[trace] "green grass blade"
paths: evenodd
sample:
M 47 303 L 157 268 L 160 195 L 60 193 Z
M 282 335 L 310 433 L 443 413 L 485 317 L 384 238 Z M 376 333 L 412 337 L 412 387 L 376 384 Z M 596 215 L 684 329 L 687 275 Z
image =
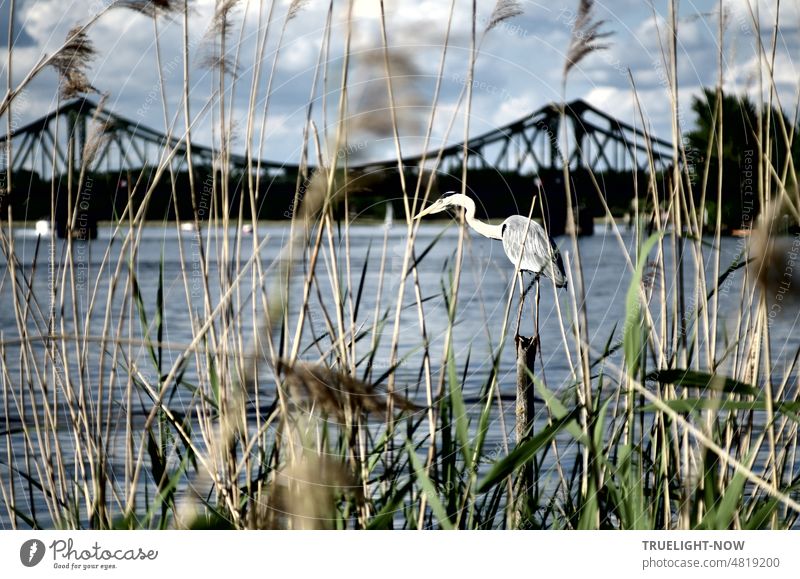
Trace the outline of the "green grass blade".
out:
M 446 510 L 440 500 L 436 489 L 429 477 L 428 477 L 422 464 L 417 456 L 414 448 L 409 440 L 406 444 L 406 446 L 410 461 L 417 480 L 426 496 L 429 504 L 434 514 L 437 518 L 442 528 L 448 530 L 453 530 L 453 525 L 447 516 Z
M 494 464 L 485 477 L 477 486 L 477 493 L 485 492 L 512 474 L 518 469 L 533 458 L 538 451 L 551 442 L 554 437 L 571 422 L 575 420 L 577 413 L 576 409 L 554 422 L 530 439 L 519 444 L 503 458 Z
M 743 395 L 758 396 L 760 391 L 750 385 L 728 377 L 685 369 L 667 369 L 651 372 L 646 378 L 664 384 L 672 384 L 684 387 L 692 387 L 702 389 L 707 389 Z
M 450 385 L 450 396 L 458 443 L 467 468 L 471 468 L 472 464 L 472 450 L 469 438 L 469 421 L 467 412 L 463 397 L 462 386 L 456 374 L 455 365 L 455 361 L 451 345 L 448 349 L 448 378 Z
M 404 497 L 413 486 L 413 482 L 409 482 L 395 492 L 384 505 L 372 518 L 367 526 L 367 530 L 382 530 L 391 529 L 395 515 L 401 510 L 403 503 Z
M 626 297 L 626 313 L 623 338 L 624 357 L 629 374 L 634 377 L 637 373 L 641 362 L 643 345 L 642 334 L 642 320 L 639 289 L 649 253 L 660 238 L 662 233 L 655 233 L 649 237 L 642 247 L 637 262 L 636 268 L 628 289 Z

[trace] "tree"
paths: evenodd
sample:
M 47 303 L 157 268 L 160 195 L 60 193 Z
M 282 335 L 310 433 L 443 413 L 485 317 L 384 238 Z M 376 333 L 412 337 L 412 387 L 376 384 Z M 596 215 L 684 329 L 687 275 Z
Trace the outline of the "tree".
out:
M 696 165 L 695 171 L 698 176 L 702 176 L 708 163 L 708 182 L 706 198 L 711 205 L 715 205 L 720 162 L 722 166 L 722 221 L 730 228 L 740 228 L 753 219 L 758 210 L 757 185 L 761 160 L 768 161 L 778 174 L 782 173 L 789 149 L 783 136 L 782 125 L 790 135 L 793 123 L 782 111 L 774 107 L 770 110 L 768 130 L 764 131 L 764 142 L 759 143 L 759 110 L 747 96 L 728 95 L 713 89 L 705 89 L 702 97 L 694 97 L 691 107 L 695 115 L 695 129 L 687 134 Z M 791 151 L 796 167 L 800 156 L 800 146 L 795 138 Z M 750 197 L 756 205 L 748 206 L 745 198 L 747 188 L 752 184 L 754 193 Z M 714 120 L 719 98 L 721 98 L 721 116 L 715 127 Z M 716 136 L 721 128 L 722 134 L 721 158 Z M 747 170 L 752 171 L 752 183 L 746 182 Z M 760 123 L 767 124 L 767 115 L 763 114 Z M 765 141 L 768 135 L 770 144 L 768 149 Z

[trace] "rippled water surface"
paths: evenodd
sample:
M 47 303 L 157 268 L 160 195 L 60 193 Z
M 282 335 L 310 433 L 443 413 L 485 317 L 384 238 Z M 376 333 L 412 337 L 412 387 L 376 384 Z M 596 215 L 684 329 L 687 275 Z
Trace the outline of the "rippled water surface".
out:
M 124 360 L 102 355 L 100 340 L 88 352 L 85 386 L 88 397 L 96 396 L 101 357 L 106 377 L 115 362 L 119 373 L 134 368 L 144 378 L 155 381 L 155 370 L 148 350 L 140 344 L 143 323 L 135 307 L 123 305 L 124 288 L 117 287 L 106 319 L 107 297 L 122 244 L 118 239 L 109 246 L 112 230 L 101 227 L 97 241 L 74 244 L 72 272 L 47 267 L 47 253 L 53 251 L 56 263 L 64 263 L 65 244 L 38 243 L 34 232 L 17 228 L 14 234 L 17 264 L 33 288 L 34 299 L 14 305 L 11 268 L 5 256 L 0 256 L 0 328 L 3 344 L 3 431 L 10 432 L 11 452 L 19 462 L 25 459 L 21 413 L 32 406 L 22 378 L 28 360 L 20 354 L 16 308 L 28 308 L 28 335 L 38 336 L 48 332 L 41 322 L 51 304 L 63 313 L 64 325 L 51 330 L 83 336 L 87 309 L 93 308 L 87 332 L 93 340 L 109 333 L 132 339 Z M 514 268 L 503 253 L 502 244 L 472 234 L 466 239 L 453 342 L 458 372 L 465 377 L 464 392 L 470 410 L 477 414 L 479 394 L 487 379 L 499 346 Z M 169 368 L 185 345 L 191 343 L 191 316 L 202 310 L 199 248 L 192 232 L 178 232 L 174 226 L 147 226 L 133 260 L 139 289 L 150 322 L 155 317 L 159 279 L 163 274 L 163 341 L 176 347 L 164 351 L 163 367 Z M 403 264 L 406 230 L 403 224 L 388 228 L 378 225 L 358 225 L 351 227 L 349 271 L 343 243 L 335 256 L 341 288 L 350 285 L 355 293 L 363 276 L 356 327 L 370 332 L 378 312 L 380 341 L 373 362 L 373 379 L 389 369 L 394 314 Z M 620 341 L 630 269 L 620 243 L 632 250 L 633 235 L 623 232 L 621 241 L 610 231 L 600 229 L 595 236 L 580 239 L 593 356 Z M 418 282 L 432 358 L 434 387 L 438 382 L 448 320 L 444 289 L 450 286 L 459 232 L 454 224 L 431 222 L 422 224 L 416 244 L 418 257 L 435 241 L 418 266 Z M 567 291 L 555 291 L 549 280 L 542 281 L 538 321 L 543 363 L 535 371 L 555 391 L 572 385 L 568 353 L 573 359 L 571 325 L 574 314 Z M 425 388 L 421 370 L 423 342 L 412 277 L 403 294 L 396 383 L 411 398 L 424 403 Z M 330 339 L 315 340 L 327 332 L 325 311 L 335 322 L 330 281 L 334 257 L 325 249 L 318 265 L 320 293 L 312 292 L 308 327 L 302 337 L 302 357 L 314 361 L 331 348 Z M 495 412 L 486 446 L 490 449 L 503 443 L 504 431 L 513 434 L 513 402 L 516 370 L 513 337 L 517 308 L 515 300 L 511 305 L 510 328 L 501 358 L 499 382 L 505 413 Z M 800 344 L 797 309 L 784 308 L 771 324 L 771 352 L 779 372 L 790 363 Z M 720 298 L 720 341 L 724 344 L 735 339 L 743 270 L 736 271 Z M 213 305 L 218 301 L 220 269 L 216 257 L 225 237 L 235 250 L 236 232 L 206 231 Z M 260 259 L 265 268 L 274 261 L 287 237 L 288 226 L 262 223 L 257 234 L 265 241 Z M 247 275 L 237 293 L 233 315 L 244 321 L 245 339 L 252 337 L 251 277 Z M 723 271 L 745 247 L 741 239 L 723 239 L 720 262 Z M 303 281 L 296 275 L 289 301 L 292 321 L 296 318 Z M 126 441 L 123 419 L 112 427 L 113 451 L 122 452 Z M 693 296 L 693 256 L 685 252 L 686 296 Z M 170 402 L 171 408 L 189 411 L 189 393 L 180 390 Z M 533 334 L 534 310 L 528 306 L 522 318 L 521 334 Z M 13 476 L 22 487 L 25 480 L 8 469 L 7 453 L 4 449 L 0 472 L 6 481 Z M 124 386 L 104 394 L 121 408 L 126 407 Z M 261 381 L 263 408 L 275 395 L 267 378 Z M 196 367 L 191 357 L 183 378 L 189 383 L 197 383 Z M 242 235 L 241 263 L 250 257 L 252 238 Z M 358 360 L 369 351 L 371 337 L 357 343 Z M 571 261 L 570 239 L 562 238 L 557 241 Z M 61 442 L 68 453 L 73 446 L 68 427 Z M 148 404 L 132 401 L 140 421 Z M 8 526 L 8 512 L 0 509 L 0 527 Z M 385 235 L 387 241 L 382 284 L 380 272 Z M 44 360 L 45 348 L 40 344 L 33 351 Z M 670 296 L 678 280 L 666 279 Z M 74 274 L 76 294 L 66 291 Z M 652 306 L 655 324 L 659 324 L 658 307 Z M 683 306 L 690 312 L 696 307 L 693 299 Z M 654 283 L 661 283 L 657 271 L 650 271 Z M 74 359 L 75 367 L 62 370 L 74 374 L 80 361 Z M 49 287 L 57 289 L 55 303 L 51 298 Z M 612 363 L 620 363 L 620 353 L 609 358 Z M 713 253 L 706 247 L 708 261 Z

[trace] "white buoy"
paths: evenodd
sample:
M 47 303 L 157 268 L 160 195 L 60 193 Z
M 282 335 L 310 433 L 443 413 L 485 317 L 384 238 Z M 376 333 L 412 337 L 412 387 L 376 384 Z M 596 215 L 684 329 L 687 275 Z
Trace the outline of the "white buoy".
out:
M 47 220 L 38 220 L 35 225 L 35 231 L 37 235 L 42 236 L 49 236 L 51 231 L 50 226 L 50 222 Z

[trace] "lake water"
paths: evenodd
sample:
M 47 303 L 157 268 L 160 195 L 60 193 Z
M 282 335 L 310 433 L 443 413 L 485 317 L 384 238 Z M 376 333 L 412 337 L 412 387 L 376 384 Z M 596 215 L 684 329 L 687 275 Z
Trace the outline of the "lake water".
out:
M 486 382 L 502 332 L 504 314 L 511 285 L 513 266 L 503 253 L 502 244 L 472 234 L 466 240 L 453 343 L 459 376 L 465 376 L 464 392 L 471 415 L 478 415 L 480 390 Z M 195 233 L 177 231 L 174 225 L 145 227 L 135 260 L 138 283 L 150 321 L 154 318 L 160 266 L 164 267 L 164 342 L 187 345 L 191 340 L 191 315 L 203 306 L 192 288 L 199 281 Z M 394 310 L 402 269 L 406 232 L 404 224 L 392 226 L 354 225 L 350 230 L 351 284 L 356 288 L 369 253 L 357 325 L 371 329 L 377 298 L 381 299 L 379 313 L 391 308 L 374 363 L 373 378 L 382 375 L 389 366 Z M 611 231 L 599 227 L 595 236 L 580 239 L 586 290 L 590 342 L 601 352 L 616 329 L 612 343 L 620 340 L 630 273 L 618 239 Z M 424 303 L 424 317 L 431 346 L 435 388 L 448 324 L 443 287 L 448 287 L 459 233 L 455 224 L 428 222 L 421 225 L 415 249 L 419 255 L 438 236 L 442 236 L 418 266 L 419 282 Z M 559 391 L 573 383 L 555 301 L 559 300 L 563 322 L 569 335 L 572 312 L 566 290 L 555 293 L 551 281 L 542 281 L 539 321 L 543 365 L 535 369 L 552 390 Z M 43 240 L 37 249 L 37 236 L 32 230 L 16 229 L 13 235 L 19 267 L 31 281 L 36 298 L 28 306 L 46 313 L 50 282 L 58 289 L 70 287 L 62 282 L 61 271 L 47 268 L 47 252 L 54 251 L 57 263 L 63 263 L 64 242 L 58 241 L 53 249 Z M 101 226 L 97 241 L 76 243 L 73 249 L 77 294 L 64 296 L 65 332 L 74 332 L 73 317 L 83 322 L 112 231 Z M 404 361 L 396 370 L 396 387 L 423 404 L 426 392 L 421 377 L 422 343 L 412 282 L 405 290 L 398 355 Z M 0 330 L 4 344 L 3 373 L 5 387 L 22 392 L 24 360 L 20 353 L 9 263 L 0 255 Z M 512 303 L 510 327 L 500 364 L 499 385 L 504 402 L 505 429 L 512 445 L 516 370 L 513 337 L 517 306 Z M 800 333 L 796 332 L 799 310 L 784 308 L 771 326 L 772 354 L 780 370 L 789 363 L 800 345 Z M 30 398 L 22 404 L 7 395 L 0 403 L 4 407 L 0 419 L 9 421 L 0 430 L 9 431 L 13 455 L 24 457 L 24 437 L 19 431 L 21 411 L 32 412 Z M 720 296 L 724 330 L 720 331 L 721 340 L 735 336 L 742 269 L 733 274 L 730 290 Z M 121 335 L 141 339 L 141 324 L 136 309 L 120 309 L 122 289 L 118 288 L 111 314 L 111 328 L 121 327 Z M 265 266 L 276 259 L 288 235 L 288 225 L 261 224 L 258 238 L 268 238 L 260 257 Z M 312 347 L 313 339 L 326 331 L 318 297 L 314 294 L 309 314 L 310 328 L 302 335 L 306 359 L 316 360 L 319 352 Z M 88 328 L 93 336 L 103 335 L 103 315 L 111 274 L 107 265 L 100 276 L 95 309 Z M 216 281 L 220 275 L 214 256 L 226 233 L 232 245 L 236 240 L 236 231 L 207 231 L 210 260 L 209 278 Z M 136 344 L 130 348 L 131 361 L 145 378 L 156 380 L 148 349 Z M 501 449 L 505 438 L 502 417 L 495 411 L 485 449 Z M 721 264 L 723 272 L 744 247 L 744 240 L 731 238 L 722 240 Z M 328 275 L 332 257 L 325 251 L 318 266 L 323 304 L 331 308 Z M 239 316 L 251 323 L 250 276 L 241 289 Z M 90 348 L 86 362 L 88 389 L 96 379 L 90 372 L 100 366 L 100 347 Z M 380 256 L 385 234 L 389 236 L 383 287 L 378 297 Z M 188 305 L 177 241 L 181 238 L 191 293 Z M 290 307 L 294 319 L 301 288 L 300 276 L 295 276 Z M 42 335 L 46 329 L 33 312 L 29 315 L 28 332 Z M 113 448 L 124 449 L 124 424 L 115 425 Z M 533 313 L 529 308 L 523 316 L 522 334 L 533 334 Z M 192 411 L 181 392 L 169 403 L 174 409 Z M 267 379 L 262 380 L 264 407 L 274 394 Z M 6 482 L 11 475 L 5 455 L 0 460 L 0 473 Z M 169 368 L 179 351 L 167 350 L 163 366 Z M 194 364 L 188 364 L 185 380 L 197 383 Z M 633 235 L 623 231 L 623 242 L 630 252 L 634 246 Z M 249 257 L 250 238 L 243 236 L 242 261 Z M 685 252 L 687 279 L 693 270 L 691 252 Z M 343 247 L 339 254 L 340 277 L 346 275 Z M 10 524 L 4 507 L 0 511 L 0 529 Z M 561 238 L 558 244 L 571 255 L 569 238 Z M 369 350 L 369 338 L 357 345 L 362 355 Z M 113 401 L 124 405 L 121 386 Z M 111 245 L 112 257 L 119 253 L 120 241 Z M 37 345 L 33 350 L 44 359 L 44 349 Z M 212 294 L 219 296 L 218 284 L 212 282 Z M 70 434 L 65 432 L 64 445 L 70 448 Z M 688 289 L 695 285 L 692 279 L 683 280 Z M 669 279 L 666 287 L 675 288 L 676 280 Z M 611 360 L 620 363 L 619 352 Z M 659 308 L 653 308 L 656 323 Z M 143 410 L 136 414 L 143 421 Z

